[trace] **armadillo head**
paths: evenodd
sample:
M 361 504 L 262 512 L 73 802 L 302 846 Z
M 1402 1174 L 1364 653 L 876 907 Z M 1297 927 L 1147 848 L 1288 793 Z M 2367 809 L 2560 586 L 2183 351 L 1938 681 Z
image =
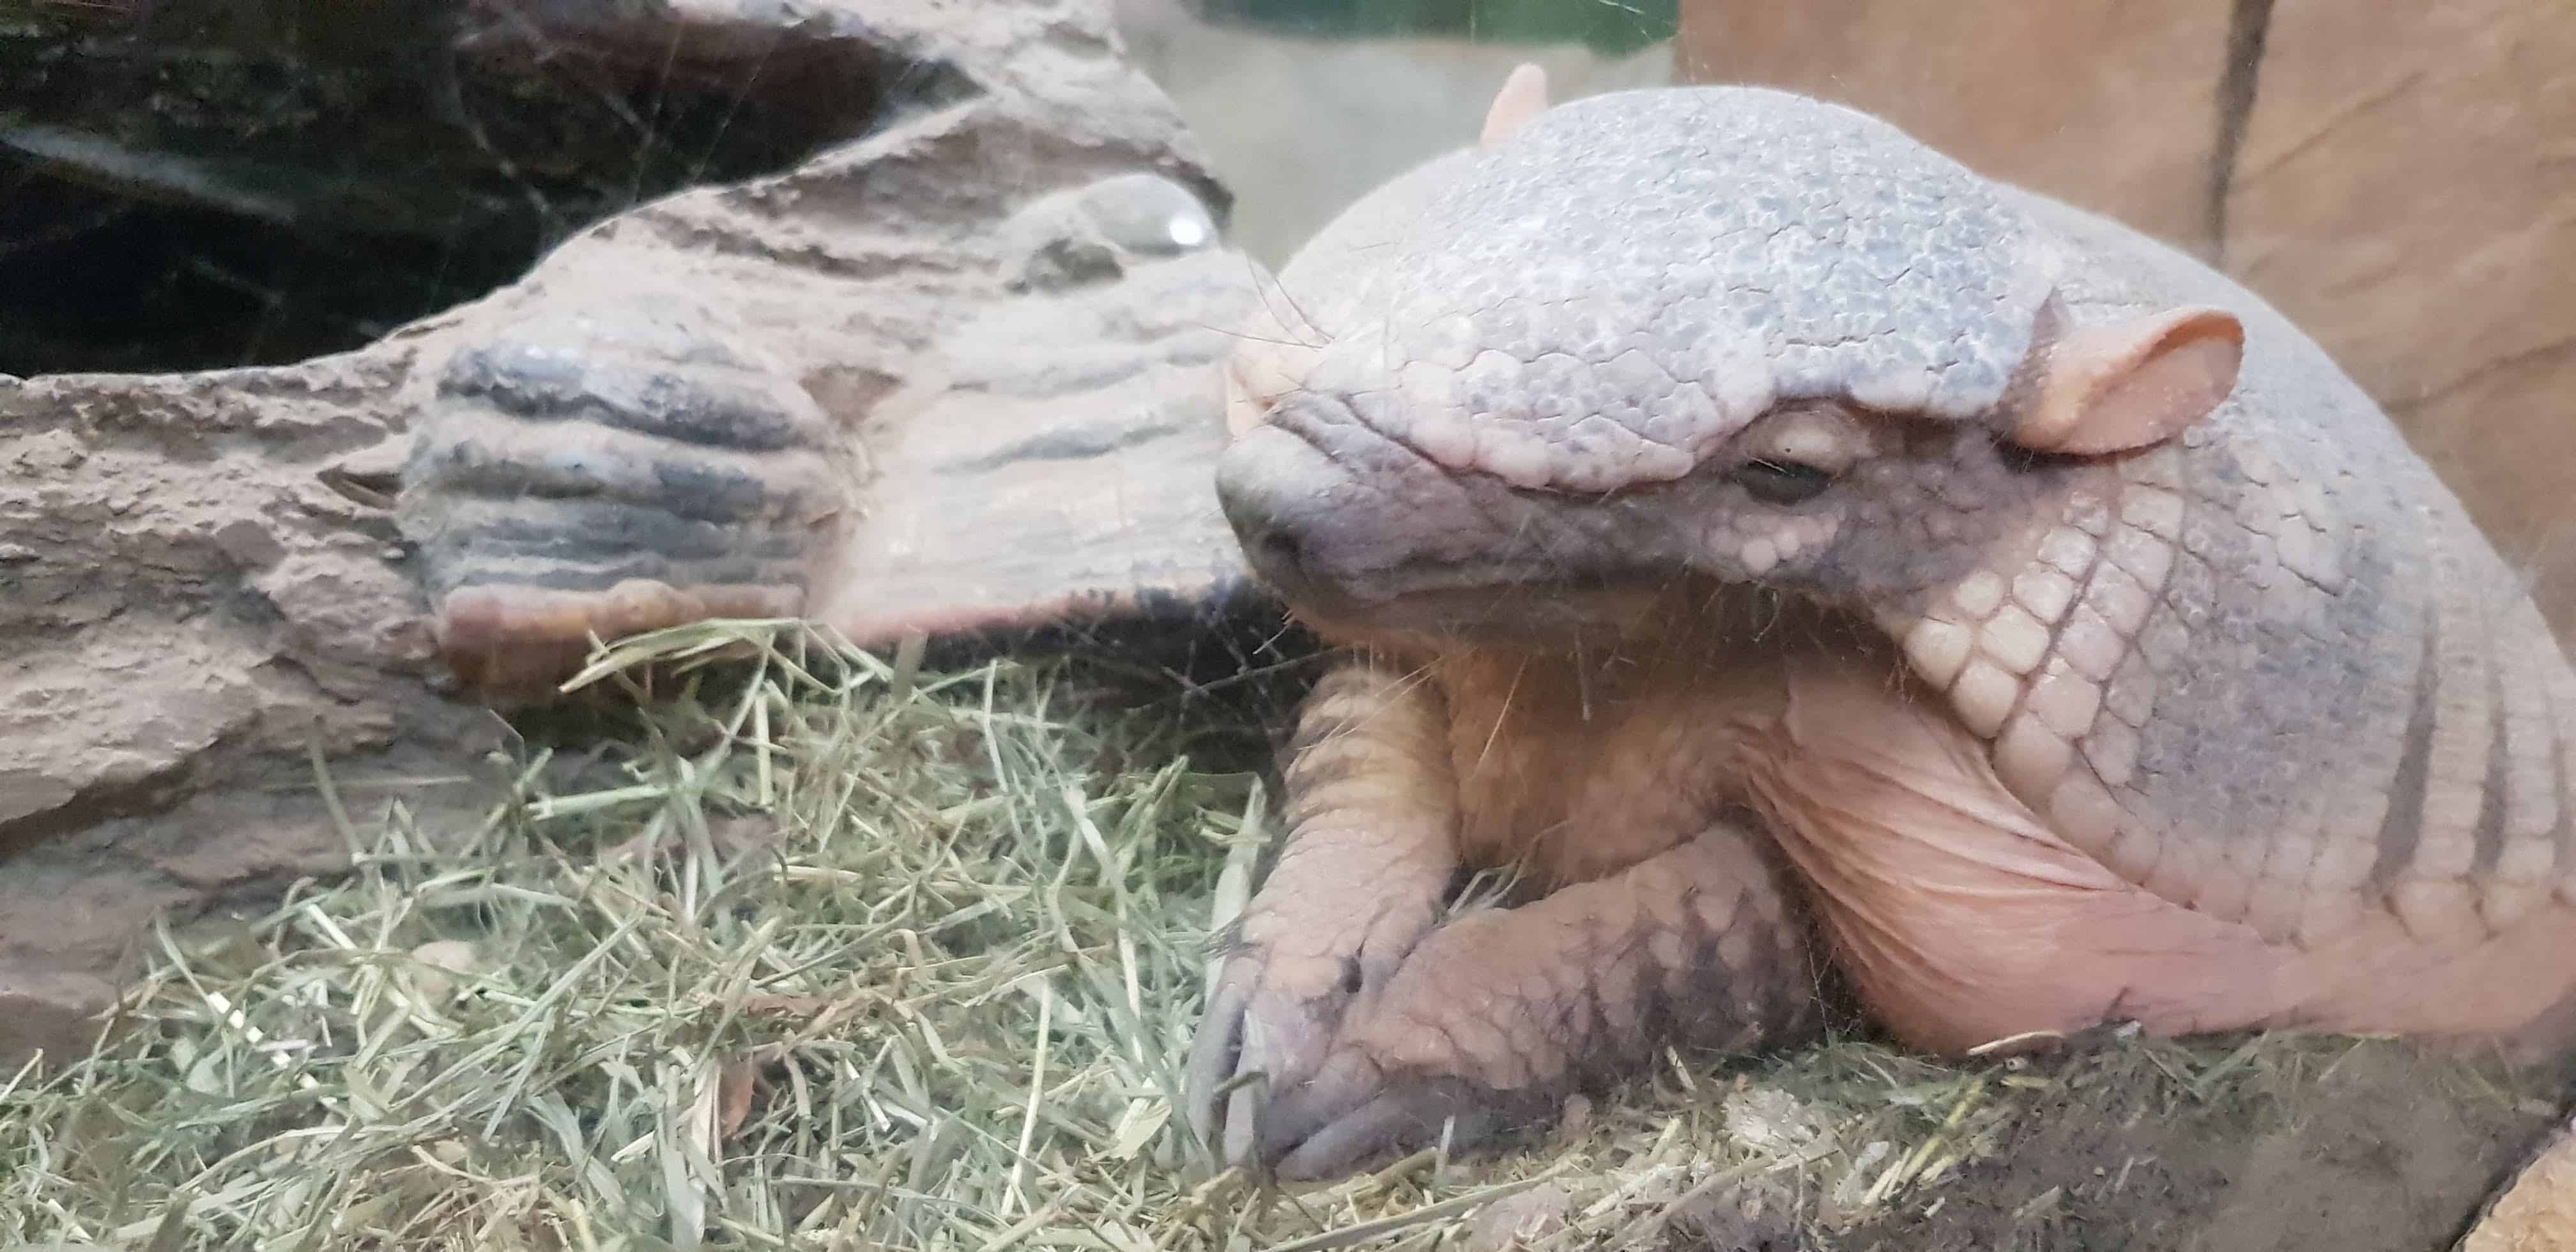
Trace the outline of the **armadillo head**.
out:
M 2081 326 L 2056 292 L 2068 251 L 1968 171 L 1870 116 L 1774 90 L 1712 87 L 1601 95 L 1539 112 L 1503 99 L 1485 138 L 1351 208 L 1283 271 L 1269 324 L 1249 333 L 1229 372 L 1236 439 L 1220 466 L 1220 495 L 1256 569 L 1317 625 L 1350 633 L 1502 633 L 1616 622 L 1684 582 L 1759 583 L 1882 619 L 1969 575 L 2034 517 L 2033 495 L 2063 489 L 2048 467 L 2167 440 L 2214 408 L 2233 385 L 2243 335 L 2233 316 L 2208 308 L 2172 308 Z

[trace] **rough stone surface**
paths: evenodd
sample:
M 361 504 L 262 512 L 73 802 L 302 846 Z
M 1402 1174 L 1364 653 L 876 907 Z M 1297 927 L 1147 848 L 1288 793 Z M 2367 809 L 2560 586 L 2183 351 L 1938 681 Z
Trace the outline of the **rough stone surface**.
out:
M 913 628 L 974 633 L 1024 623 L 1028 609 L 1120 611 L 1165 600 L 1190 602 L 1242 579 L 1205 476 L 1223 430 L 1188 416 L 1217 392 L 1215 365 L 1253 294 L 1257 267 L 1215 244 L 1223 200 L 1161 92 L 1116 53 L 1100 13 L 1070 7 L 971 22 L 929 5 L 899 26 L 903 8 L 832 17 L 903 63 L 946 63 L 975 88 L 960 100 L 903 114 L 783 175 L 668 197 L 602 224 L 552 254 L 534 280 L 461 314 L 459 344 L 520 343 L 485 369 L 414 378 L 423 439 L 499 469 L 443 477 L 419 454 L 404 471 L 404 530 L 424 542 L 442 646 L 497 695 L 557 672 L 589 631 L 633 630 L 720 612 L 807 612 L 874 646 Z M 642 411 L 687 392 L 677 411 L 723 415 L 684 432 Z M 537 471 L 569 485 L 534 493 L 512 481 Z M 1024 50 L 1000 56 L 1015 21 L 1028 23 Z M 644 318 L 690 327 L 679 337 L 641 327 Z
M 0 1002 L 0 1064 L 24 1046 L 64 1047 L 76 1038 L 75 1015 L 107 997 L 106 976 L 152 911 L 217 903 L 328 868 L 345 844 L 312 796 L 309 744 L 326 744 L 353 809 L 373 810 L 397 794 L 417 809 L 455 800 L 452 788 L 388 788 L 377 776 L 456 776 L 483 720 L 428 694 L 428 643 L 389 519 L 364 499 L 400 423 L 380 399 L 407 356 L 400 347 L 288 369 L 155 377 L 55 376 L 0 388 L 0 701 Z
M 313 786 L 317 752 L 360 823 L 396 799 L 416 811 L 490 802 L 476 753 L 500 743 L 501 722 L 460 691 L 438 655 L 433 596 L 483 587 L 507 607 L 556 593 L 588 605 L 621 580 L 657 580 L 696 608 L 824 606 L 854 628 L 990 624 L 1021 609 L 1202 595 L 1232 577 L 1211 490 L 1169 491 L 1182 466 L 1198 480 L 1223 437 L 1214 370 L 1258 271 L 1219 242 L 1226 201 L 1161 92 L 1121 58 L 1104 10 L 1089 2 L 995 6 L 901 3 L 732 6 L 713 0 L 633 15 L 624 5 L 553 3 L 524 12 L 552 44 L 690 49 L 702 62 L 764 56 L 784 39 L 893 76 L 848 86 L 881 104 L 861 129 L 785 173 L 677 191 L 578 232 L 519 282 L 352 352 L 285 367 L 168 375 L 60 375 L 0 382 L 0 1011 L 0 1068 L 32 1047 L 74 1047 L 149 917 L 199 912 L 344 863 L 345 845 Z M 1051 543 L 1062 561 L 959 544 L 938 523 L 974 509 L 1002 518 L 1004 537 Z M 522 686 L 555 676 L 559 656 L 497 676 Z M 937 484 L 881 513 L 882 484 Z M 1167 561 L 1111 561 L 1144 533 Z M 768 600 L 693 591 L 727 583 L 782 592 Z M 966 563 L 950 584 L 917 576 L 933 560 Z

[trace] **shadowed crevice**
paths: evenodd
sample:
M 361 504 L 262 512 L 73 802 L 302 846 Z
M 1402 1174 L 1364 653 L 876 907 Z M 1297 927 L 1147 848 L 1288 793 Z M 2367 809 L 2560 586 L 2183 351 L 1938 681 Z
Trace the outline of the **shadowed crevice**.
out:
M 66 6 L 0 30 L 0 373 L 159 372 L 289 363 L 353 348 L 514 281 L 555 244 L 621 210 L 690 187 L 773 175 L 903 114 L 973 93 L 956 69 L 820 30 L 637 20 L 555 29 L 524 13 L 504 21 L 460 0 L 354 0 L 331 8 L 229 0 L 163 0 L 150 6 Z
M 2428 612 L 2423 617 L 2421 655 L 2412 686 L 2411 710 L 2396 771 L 2387 784 L 2387 806 L 2376 842 L 2377 854 L 2365 882 L 2374 891 L 2386 891 L 2402 878 L 2413 862 L 2420 843 L 2435 736 L 2440 727 L 2440 689 L 2443 678 L 2438 615 Z
M 2224 267 L 2227 243 L 2227 210 L 2232 182 L 2255 105 L 2260 66 L 2265 51 L 2273 0 L 2233 0 L 2227 39 L 2226 58 L 2217 93 L 2217 128 L 2210 157 L 2205 222 L 2212 264 Z

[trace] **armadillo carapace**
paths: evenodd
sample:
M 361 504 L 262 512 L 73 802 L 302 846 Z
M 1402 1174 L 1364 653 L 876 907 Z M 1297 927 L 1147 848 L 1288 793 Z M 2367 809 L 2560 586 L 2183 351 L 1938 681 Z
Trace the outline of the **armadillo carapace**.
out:
M 1220 464 L 1220 496 L 1259 574 L 1353 657 L 1310 700 L 1289 771 L 1292 826 L 1222 968 L 1192 1064 L 1193 1110 L 1232 1155 L 1294 1176 L 1338 1173 L 1377 1151 L 1544 1114 L 1572 1085 L 1645 1066 L 1668 1045 L 1749 1046 L 1815 1021 L 1817 975 L 1830 962 L 1896 1036 L 1938 1052 L 2121 1020 L 2172 1033 L 2259 1026 L 2555 1043 L 2576 981 L 2576 677 L 2514 574 L 2372 400 L 2276 310 L 2207 267 L 2127 229 L 1978 176 L 1865 114 L 1771 90 L 1703 86 L 1597 96 L 1551 108 L 1516 77 L 1480 144 L 1431 163 L 1357 204 L 1294 261 L 1229 371 L 1236 439 Z M 1501 863 L 1525 871 L 1522 902 L 1443 918 L 1462 871 Z

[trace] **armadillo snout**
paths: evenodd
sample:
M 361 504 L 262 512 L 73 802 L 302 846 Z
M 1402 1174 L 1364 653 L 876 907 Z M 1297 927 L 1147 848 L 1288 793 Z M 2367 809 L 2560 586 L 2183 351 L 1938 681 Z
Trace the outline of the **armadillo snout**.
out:
M 1559 504 L 1516 497 L 1507 484 L 1488 476 L 1455 473 L 1370 425 L 1345 401 L 1309 394 L 1278 406 L 1234 441 L 1220 458 L 1215 486 L 1223 509 L 1254 573 L 1302 613 L 1389 629 L 1429 611 L 1444 623 L 1456 615 L 1457 604 L 1434 607 L 1431 601 L 1461 593 L 1488 602 L 1496 584 L 1551 581 L 1588 572 L 1614 556 L 1563 525 Z M 1505 602 L 1527 609 L 1528 597 L 1507 597 Z
M 1320 521 L 1328 514 L 1341 475 L 1321 449 L 1276 426 L 1260 426 L 1249 431 L 1229 447 L 1218 463 L 1217 488 L 1221 506 L 1256 575 L 1291 598 L 1310 587 L 1309 557 Z

